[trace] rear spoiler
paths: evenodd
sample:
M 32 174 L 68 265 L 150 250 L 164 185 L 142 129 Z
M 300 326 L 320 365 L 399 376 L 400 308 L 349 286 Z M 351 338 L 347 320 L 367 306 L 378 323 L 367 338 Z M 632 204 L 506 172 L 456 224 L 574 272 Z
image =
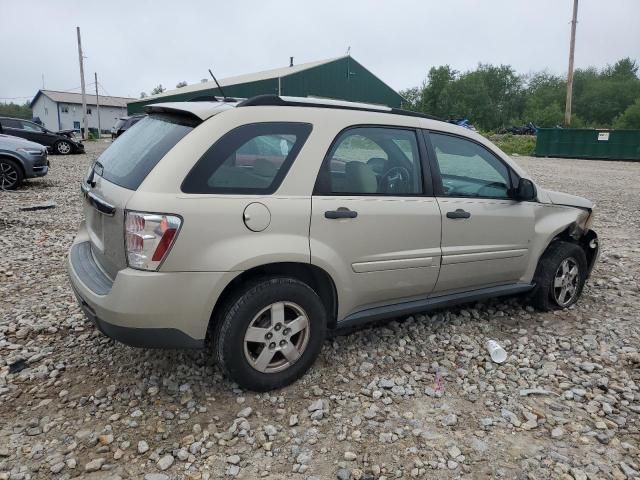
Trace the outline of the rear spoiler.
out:
M 221 112 L 236 107 L 236 102 L 222 102 L 214 104 L 211 102 L 169 102 L 167 103 L 152 104 L 144 107 L 144 111 L 148 114 L 157 113 L 165 113 L 182 115 L 194 118 L 199 121 L 203 121 Z

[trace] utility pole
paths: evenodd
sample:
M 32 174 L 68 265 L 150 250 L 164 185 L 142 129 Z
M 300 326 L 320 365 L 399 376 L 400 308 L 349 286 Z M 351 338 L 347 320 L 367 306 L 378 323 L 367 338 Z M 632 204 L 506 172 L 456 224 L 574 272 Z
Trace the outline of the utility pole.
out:
M 578 4 L 578 0 L 574 0 L 572 21 L 571 24 L 571 36 L 570 45 L 569 62 L 567 80 L 566 104 L 564 121 L 565 127 L 569 127 L 571 122 L 572 94 L 573 85 L 575 40 L 577 19 Z
M 77 37 L 78 47 L 79 61 L 81 81 L 82 103 L 82 114 L 83 130 L 82 137 L 85 141 L 88 137 L 87 105 L 86 100 L 85 82 L 83 62 L 83 58 L 81 42 L 80 28 L 77 26 Z
M 100 110 L 99 102 L 98 87 L 97 72 L 94 72 L 95 80 L 96 101 L 96 106 L 98 122 L 98 138 L 100 138 L 101 132 Z

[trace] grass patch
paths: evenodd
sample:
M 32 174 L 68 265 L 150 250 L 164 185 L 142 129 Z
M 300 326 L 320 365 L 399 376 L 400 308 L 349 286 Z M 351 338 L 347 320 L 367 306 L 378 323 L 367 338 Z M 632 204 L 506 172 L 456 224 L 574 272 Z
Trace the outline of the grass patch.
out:
M 506 134 L 494 134 L 488 136 L 488 139 L 506 153 L 510 155 L 514 154 L 532 156 L 535 150 L 536 140 L 536 136 Z

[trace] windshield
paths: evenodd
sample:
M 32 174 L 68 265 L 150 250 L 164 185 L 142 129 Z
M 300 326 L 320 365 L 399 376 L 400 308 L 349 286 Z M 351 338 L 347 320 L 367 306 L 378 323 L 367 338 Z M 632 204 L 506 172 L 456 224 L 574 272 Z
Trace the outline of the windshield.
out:
M 123 119 L 121 118 L 117 120 L 113 128 L 117 130 L 118 129 L 122 127 L 126 122 L 126 119 Z
M 97 160 L 103 168 L 102 177 L 106 180 L 122 187 L 132 190 L 136 190 L 149 173 L 166 153 L 196 126 L 197 122 L 187 118 L 170 115 L 154 115 L 145 118 L 130 128 L 111 145 Z

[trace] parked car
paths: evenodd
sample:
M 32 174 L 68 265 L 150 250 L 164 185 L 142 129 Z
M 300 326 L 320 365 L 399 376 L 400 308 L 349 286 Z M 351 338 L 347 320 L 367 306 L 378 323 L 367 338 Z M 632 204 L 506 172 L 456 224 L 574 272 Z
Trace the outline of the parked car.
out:
M 542 189 L 512 159 L 479 134 L 448 123 L 395 109 L 336 101 L 270 96 L 261 96 L 237 103 L 193 102 L 147 105 L 149 116 L 99 156 L 82 185 L 85 217 L 68 256 L 68 272 L 81 307 L 103 333 L 127 344 L 144 347 L 204 347 L 207 338 L 228 377 L 249 390 L 268 390 L 289 384 L 305 373 L 318 355 L 327 331 L 493 297 L 527 293 L 530 302 L 541 310 L 563 309 L 576 303 L 598 255 L 598 237 L 591 229 L 594 205 L 584 198 Z
M 145 117 L 147 115 L 141 114 L 136 115 L 119 118 L 116 122 L 112 128 L 112 139 L 116 138 L 123 134 L 125 131 Z
M 471 124 L 471 123 L 467 118 L 457 118 L 453 119 L 449 119 L 448 122 L 474 131 L 478 130 Z
M 20 186 L 24 179 L 40 177 L 44 176 L 48 173 L 49 163 L 46 147 L 36 143 L 28 141 L 18 137 L 0 134 L 0 190 L 11 190 Z
M 24 119 L 5 117 L 0 117 L 0 133 L 20 137 L 45 146 L 53 153 L 64 155 L 72 153 L 84 153 L 84 145 L 74 137 L 74 130 L 64 130 L 57 132 L 53 132 L 33 122 Z

